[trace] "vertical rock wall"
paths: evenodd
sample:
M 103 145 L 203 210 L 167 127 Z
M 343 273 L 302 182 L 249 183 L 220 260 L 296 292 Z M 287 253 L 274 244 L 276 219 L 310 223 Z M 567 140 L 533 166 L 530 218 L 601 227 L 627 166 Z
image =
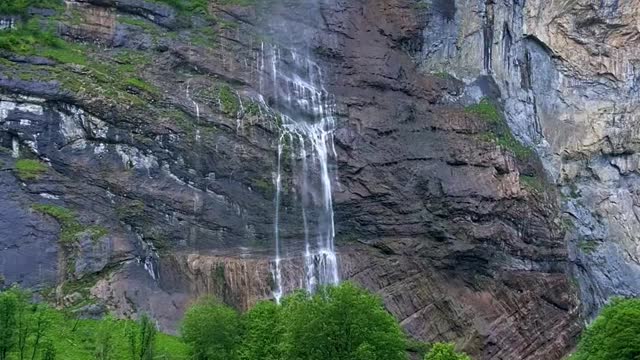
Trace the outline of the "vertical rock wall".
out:
M 497 96 L 481 89 L 478 79 L 490 75 L 498 86 L 509 125 L 522 142 L 535 148 L 542 158 L 549 178 L 562 189 L 564 209 L 572 223 L 568 238 L 574 274 L 580 282 L 585 309 L 592 315 L 611 295 L 638 295 L 640 287 L 640 223 L 637 216 L 638 196 L 638 62 L 640 54 L 637 49 L 640 34 L 636 25 L 640 17 L 638 2 L 548 1 L 543 0 L 518 2 L 456 0 L 454 16 L 443 15 L 442 5 L 435 1 L 427 8 L 429 23 L 424 31 L 424 45 L 419 56 L 424 70 L 430 72 L 445 71 L 470 84 L 467 91 L 469 102 L 484 96 Z

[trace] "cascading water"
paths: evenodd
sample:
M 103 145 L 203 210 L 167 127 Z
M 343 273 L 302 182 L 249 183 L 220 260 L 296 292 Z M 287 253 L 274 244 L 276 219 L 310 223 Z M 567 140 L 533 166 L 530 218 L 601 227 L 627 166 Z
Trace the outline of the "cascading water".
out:
M 298 179 L 296 190 L 299 199 L 304 233 L 303 237 L 304 245 L 299 255 L 304 256 L 305 275 L 303 280 L 305 288 L 311 293 L 320 284 L 337 284 L 339 280 L 337 257 L 334 246 L 335 233 L 332 191 L 332 180 L 334 176 L 336 155 L 333 139 L 333 134 L 335 127 L 334 106 L 332 98 L 322 85 L 322 72 L 319 66 L 307 57 L 273 46 L 270 51 L 271 63 L 270 75 L 272 96 L 270 100 L 271 106 L 278 115 L 278 124 L 280 133 L 278 139 L 274 229 L 275 245 L 275 258 L 273 263 L 274 297 L 278 302 L 283 294 L 282 265 L 283 248 L 281 242 L 281 200 L 283 188 L 283 162 L 290 159 L 285 158 L 285 152 L 291 155 L 291 162 L 298 165 L 291 167 L 291 177 Z M 260 67 L 264 70 L 264 59 Z M 287 257 L 297 256 L 288 253 Z

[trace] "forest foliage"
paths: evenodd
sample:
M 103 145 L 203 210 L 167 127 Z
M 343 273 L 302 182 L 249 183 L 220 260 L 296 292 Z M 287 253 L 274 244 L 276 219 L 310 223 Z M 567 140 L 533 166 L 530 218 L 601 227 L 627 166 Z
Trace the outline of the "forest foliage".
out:
M 57 359 L 74 360 L 86 359 L 107 360 L 129 359 L 140 360 L 165 359 L 222 360 L 401 360 L 408 359 L 408 351 L 424 350 L 425 360 L 470 360 L 468 356 L 455 352 L 453 344 L 435 344 L 416 347 L 414 341 L 409 341 L 393 316 L 385 310 L 380 298 L 350 283 L 344 283 L 338 286 L 321 288 L 313 294 L 300 291 L 285 297 L 280 305 L 270 301 L 262 301 L 243 314 L 212 298 L 204 298 L 189 307 L 182 321 L 179 337 L 160 333 L 152 319 L 143 314 L 137 321 L 121 320 L 108 316 L 100 320 L 80 319 L 63 310 L 57 310 L 43 303 L 34 302 L 29 293 L 13 288 L 0 293 L 0 360 L 53 360 Z
M 640 299 L 626 299 L 616 298 L 604 308 L 594 322 L 587 327 L 582 336 L 576 352 L 569 360 L 640 360 Z

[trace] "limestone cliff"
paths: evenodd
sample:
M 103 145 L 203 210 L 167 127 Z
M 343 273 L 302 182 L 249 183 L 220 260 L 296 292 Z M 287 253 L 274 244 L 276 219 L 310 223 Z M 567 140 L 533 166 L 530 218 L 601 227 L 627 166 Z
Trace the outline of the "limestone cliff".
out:
M 137 0 L 68 0 L 59 8 L 29 8 L 26 15 L 0 14 L 0 35 L 20 33 L 28 22 L 66 41 L 30 45 L 35 51 L 5 45 L 0 55 L 0 204 L 0 281 L 36 288 L 51 301 L 92 317 L 107 309 L 125 317 L 149 311 L 164 329 L 172 331 L 188 303 L 198 296 L 211 293 L 242 310 L 272 296 L 274 199 L 282 118 L 278 116 L 275 65 L 295 67 L 300 56 L 321 70 L 324 85 L 335 102 L 337 175 L 333 195 L 340 275 L 379 293 L 410 335 L 425 341 L 453 341 L 478 359 L 560 359 L 571 350 L 584 322 L 612 295 L 638 295 L 640 276 L 636 185 L 638 174 L 635 122 L 638 7 L 636 3 L 549 0 L 504 2 L 472 0 L 241 1 L 188 2 L 194 6 L 176 8 L 165 3 Z M 287 252 L 281 267 L 285 290 L 299 288 L 305 271 L 299 242 L 303 235 L 295 170 L 303 160 L 294 154 L 283 161 L 281 235 Z
M 479 76 L 490 74 L 496 82 L 503 100 L 509 125 L 521 141 L 535 148 L 542 158 L 549 178 L 562 192 L 563 213 L 567 215 L 571 225 L 567 234 L 573 275 L 580 282 L 582 304 L 590 317 L 612 295 L 637 296 L 640 283 L 637 201 L 636 131 L 637 95 L 637 78 L 638 4 L 634 2 L 555 1 L 499 2 L 457 1 L 455 16 L 448 21 L 435 12 L 429 17 L 434 24 L 444 23 L 445 36 L 425 29 L 425 44 L 418 56 L 424 69 L 431 71 L 446 70 L 469 83 Z M 476 96 L 473 89 L 468 92 Z

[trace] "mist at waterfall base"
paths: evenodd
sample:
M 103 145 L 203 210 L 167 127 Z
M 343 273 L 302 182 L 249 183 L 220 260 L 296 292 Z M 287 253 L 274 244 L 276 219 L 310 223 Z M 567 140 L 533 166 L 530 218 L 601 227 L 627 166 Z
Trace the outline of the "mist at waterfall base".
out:
M 272 269 L 274 284 L 273 295 L 278 303 L 285 292 L 282 275 L 282 262 L 285 257 L 304 256 L 305 275 L 300 284 L 312 293 L 318 285 L 337 284 L 339 280 L 337 258 L 334 246 L 335 233 L 332 191 L 332 183 L 336 177 L 335 152 L 333 133 L 335 128 L 334 101 L 322 85 L 322 69 L 310 57 L 290 50 L 271 45 L 263 54 L 260 65 L 262 74 L 270 74 L 269 78 L 261 81 L 261 94 L 267 87 L 270 94 L 268 106 L 277 113 L 278 123 L 277 164 L 274 182 L 276 188 L 274 230 L 275 253 Z M 285 176 L 291 179 L 304 230 L 302 238 L 297 240 L 292 249 L 284 248 L 280 229 L 284 222 L 281 215 Z

